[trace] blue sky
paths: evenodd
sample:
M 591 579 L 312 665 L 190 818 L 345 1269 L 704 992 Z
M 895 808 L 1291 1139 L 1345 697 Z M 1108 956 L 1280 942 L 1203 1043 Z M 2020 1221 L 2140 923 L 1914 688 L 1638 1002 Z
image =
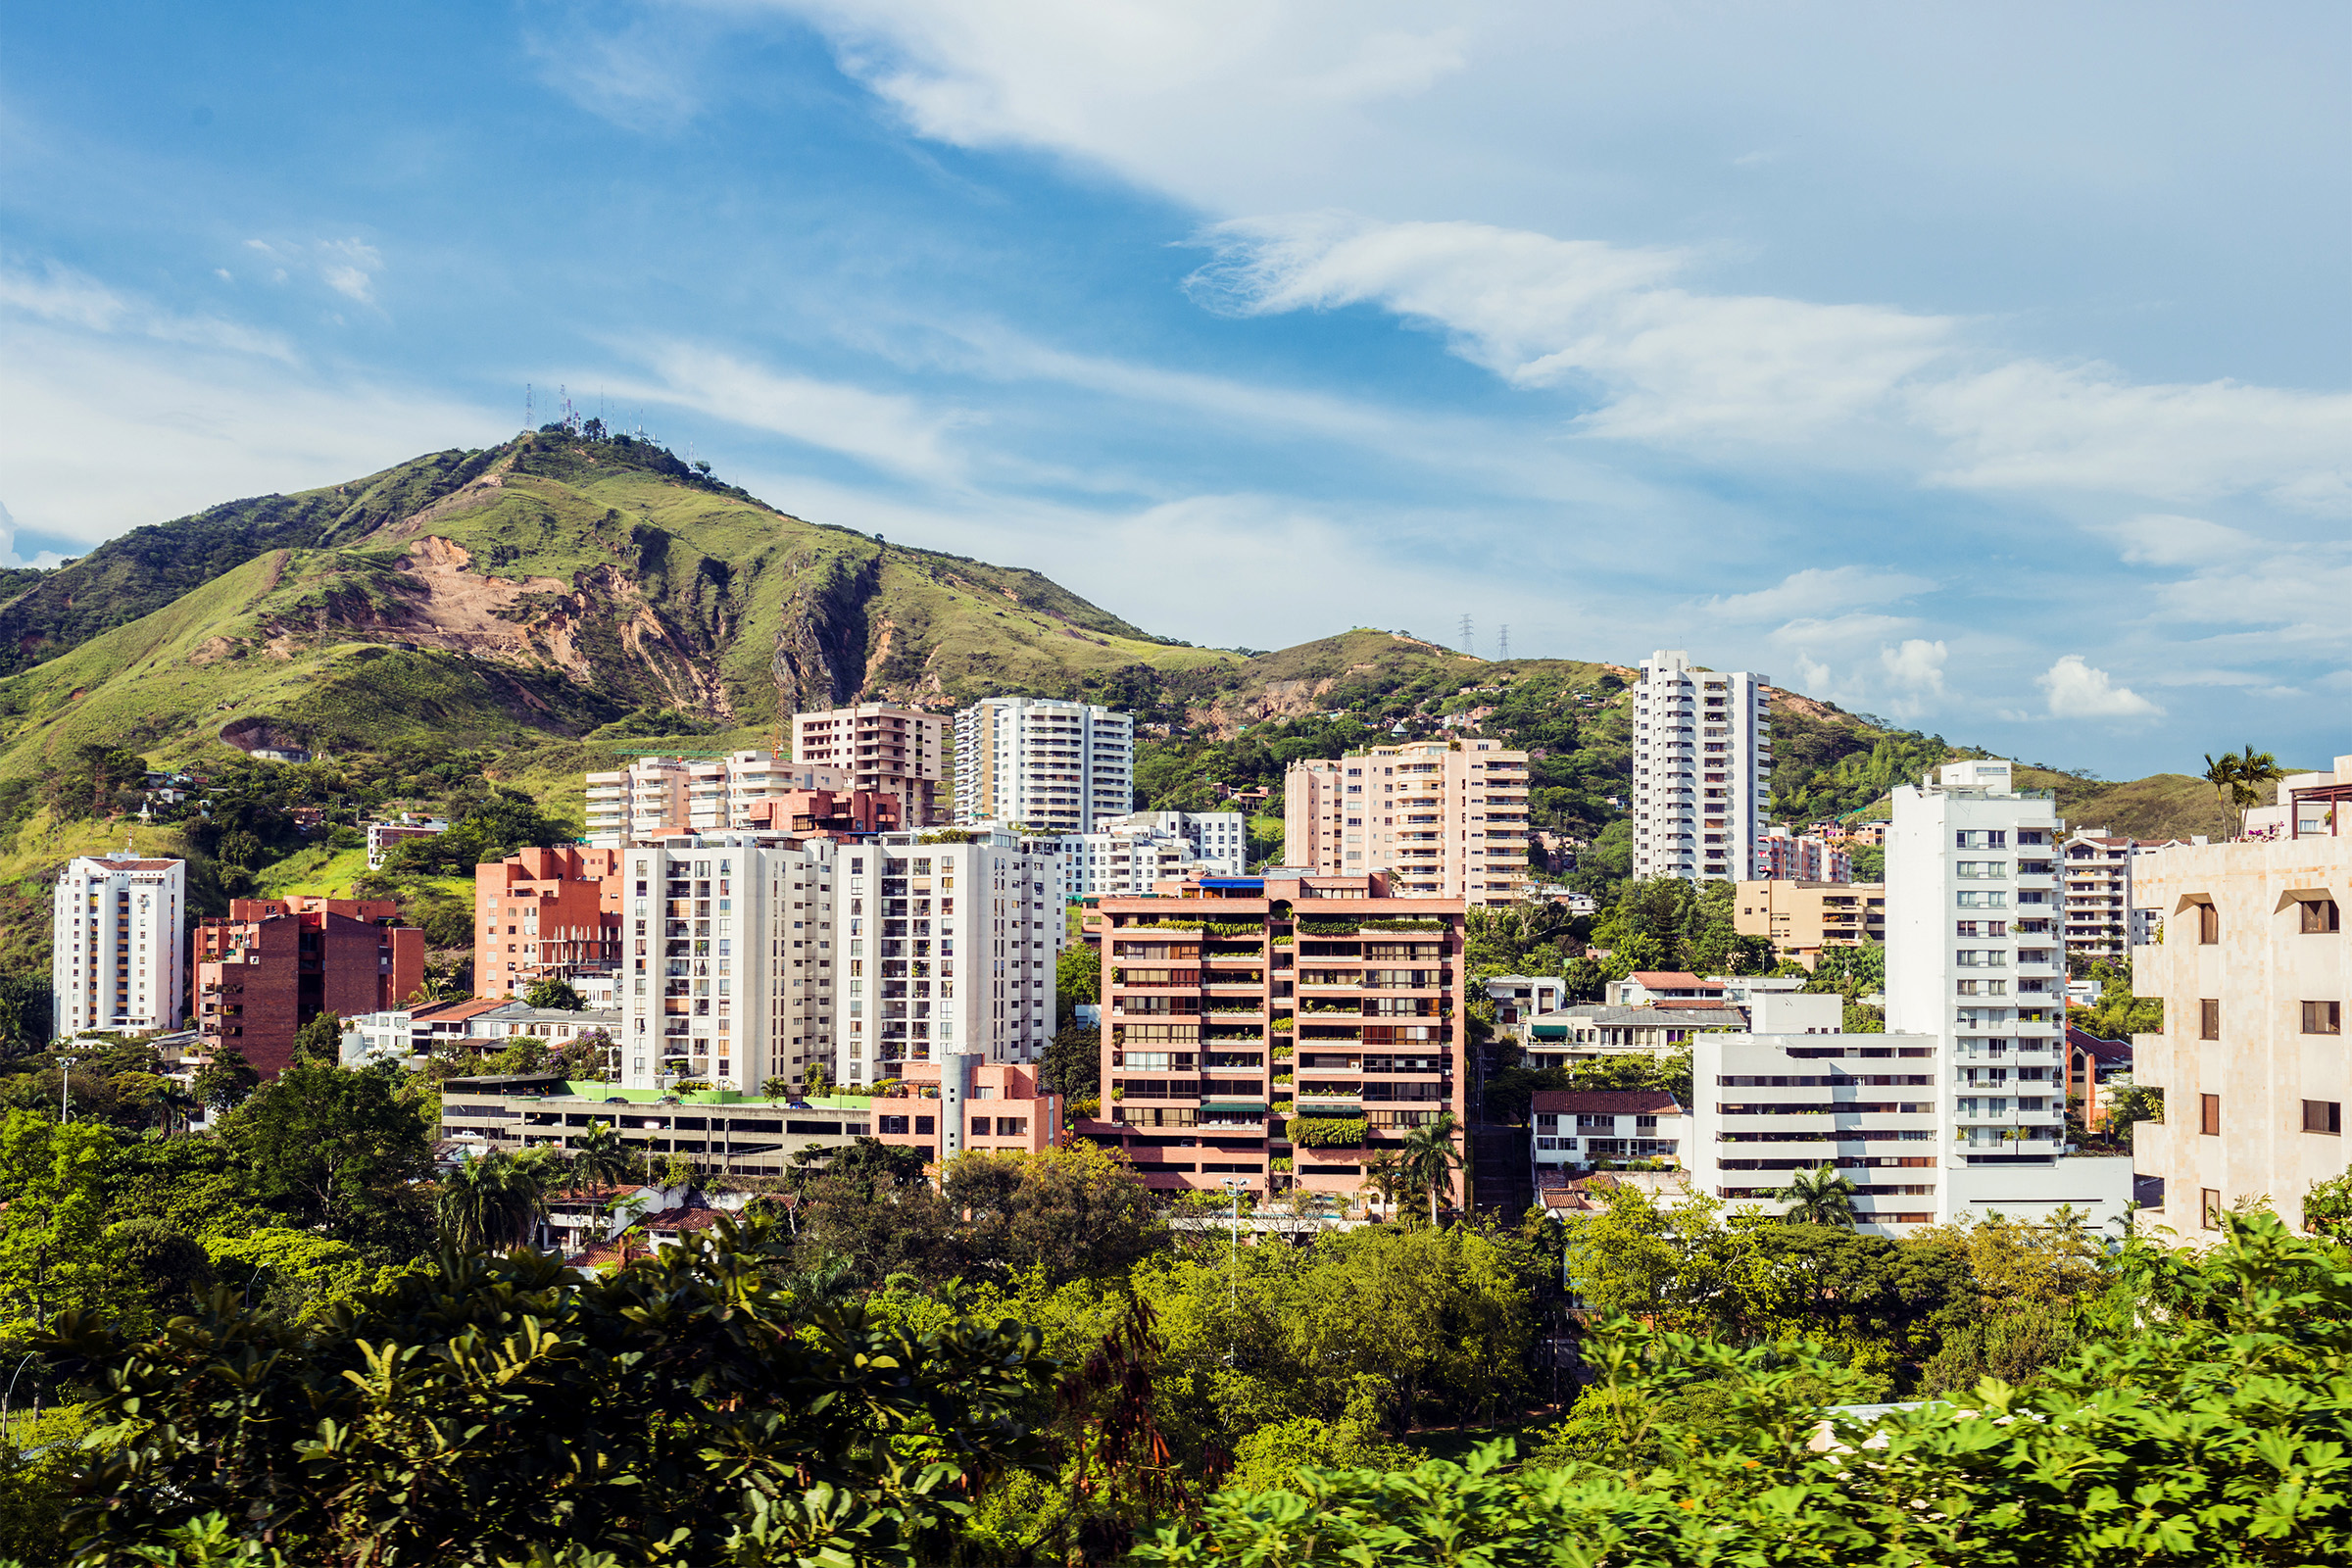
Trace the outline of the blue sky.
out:
M 0 58 L 0 482 L 16 558 L 40 561 L 221 499 L 348 478 L 426 450 L 502 440 L 521 424 L 524 384 L 651 430 L 791 513 L 1044 571 L 1144 626 L 1200 643 L 1275 647 L 1362 623 L 1447 638 L 1470 612 L 1479 651 L 1632 661 L 1660 646 L 2029 760 L 2132 776 L 2250 740 L 2303 765 L 2352 748 L 2352 14 L 2337 4 L 1308 4 L 1099 0 L 453 5 L 48 7 L 16 15 Z

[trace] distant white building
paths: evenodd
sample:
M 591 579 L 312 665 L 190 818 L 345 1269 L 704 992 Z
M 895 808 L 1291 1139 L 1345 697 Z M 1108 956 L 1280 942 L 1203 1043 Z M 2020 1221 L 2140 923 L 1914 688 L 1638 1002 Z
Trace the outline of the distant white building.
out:
M 399 844 L 411 839 L 437 837 L 451 826 L 446 820 L 404 814 L 398 821 L 367 823 L 367 863 L 369 869 L 379 869 Z
M 1642 681 L 1633 693 L 1634 877 L 1739 881 L 1760 876 L 1755 854 L 1769 808 L 1770 748 L 1765 676 L 1748 672 L 1704 672 L 1691 667 L 1684 650 L 1660 650 L 1641 663 Z
M 752 804 L 796 790 L 847 791 L 852 773 L 845 768 L 780 760 L 765 750 L 746 750 L 721 757 L 645 756 L 619 769 L 587 773 L 585 796 L 587 841 L 591 847 L 613 849 L 677 834 L 740 832 L 750 830 Z
M 1133 813 L 1101 821 L 1093 833 L 1062 835 L 1045 841 L 1060 856 L 1066 897 L 1131 896 L 1149 893 L 1154 881 L 1196 873 L 1217 876 L 1243 876 L 1247 863 L 1247 823 L 1241 811 L 1197 813 L 1171 810 Z
M 103 857 L 76 857 L 61 871 L 53 891 L 53 1029 L 60 1038 L 92 1031 L 150 1032 L 178 1028 L 187 1012 L 186 976 L 185 862 L 176 858 L 143 858 L 122 850 Z
M 1106 818 L 1128 815 L 1133 809 L 1134 738 L 1132 717 L 1103 707 L 1051 699 L 1008 696 L 989 698 L 956 714 L 955 815 L 957 824 L 1012 823 L 1033 834 L 1068 835 L 1091 832 Z

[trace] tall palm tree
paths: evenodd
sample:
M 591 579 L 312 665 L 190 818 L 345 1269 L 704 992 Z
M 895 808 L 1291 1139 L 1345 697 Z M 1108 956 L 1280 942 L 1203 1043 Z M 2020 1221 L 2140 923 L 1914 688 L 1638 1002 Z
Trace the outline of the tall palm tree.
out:
M 1857 1221 L 1853 1205 L 1855 1187 L 1851 1180 L 1838 1173 L 1833 1165 L 1825 1163 L 1813 1172 L 1793 1172 L 1790 1185 L 1775 1195 L 1790 1203 L 1784 1217 L 1792 1223 L 1814 1223 L 1852 1229 Z
M 1392 1218 L 1400 1195 L 1410 1185 L 1402 1172 L 1399 1152 L 1392 1150 L 1375 1153 L 1364 1163 L 1365 1182 L 1381 1194 L 1389 1213 Z
M 2257 753 L 2249 742 L 2238 755 L 2226 753 L 2218 760 L 2206 753 L 2207 769 L 2201 777 L 2214 788 L 2225 814 L 2236 817 L 2237 833 L 2242 836 L 2247 810 L 2261 802 L 2262 787 L 2285 776 L 2273 753 Z
M 464 1162 L 442 1187 L 437 1215 L 446 1243 L 459 1250 L 500 1250 L 527 1245 L 539 1220 L 545 1217 L 552 1160 L 547 1150 L 533 1149 L 513 1156 L 500 1150 Z
M 572 1142 L 570 1171 L 575 1188 L 600 1187 L 620 1181 L 633 1173 L 636 1163 L 635 1156 L 612 1126 L 597 1125 Z
M 1452 1143 L 1455 1126 L 1454 1116 L 1449 1112 L 1439 1115 L 1431 1124 L 1408 1131 L 1397 1153 L 1398 1172 L 1411 1186 L 1425 1190 L 1429 1197 L 1431 1224 L 1437 1224 L 1441 1195 L 1447 1187 L 1451 1172 L 1461 1165 L 1461 1157 Z

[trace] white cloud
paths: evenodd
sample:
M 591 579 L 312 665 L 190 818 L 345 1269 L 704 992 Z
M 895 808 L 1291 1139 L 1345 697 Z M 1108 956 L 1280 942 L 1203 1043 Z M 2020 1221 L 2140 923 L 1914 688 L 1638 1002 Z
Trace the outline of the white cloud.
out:
M 294 350 L 281 337 L 215 317 L 191 317 L 170 312 L 142 299 L 113 290 L 81 273 L 51 264 L 37 273 L 0 264 L 0 313 L 94 334 L 137 336 L 203 349 L 223 350 L 292 363 Z
M 1856 564 L 1825 568 L 1806 568 L 1790 574 L 1773 588 L 1698 601 L 1688 608 L 1736 619 L 1775 619 L 1787 616 L 1813 616 L 1844 608 L 1886 603 L 1928 592 L 1936 586 L 1934 580 L 1903 572 Z
M 679 341 L 644 344 L 637 353 L 661 379 L 645 383 L 615 382 L 610 389 L 614 397 L 694 409 L 742 426 L 763 430 L 858 459 L 879 468 L 943 483 L 960 483 L 965 464 L 946 443 L 947 431 L 972 420 L 971 415 L 928 412 L 916 399 L 768 369 L 720 351 Z
M 1881 651 L 1880 662 L 1889 680 L 1914 700 L 1942 697 L 1945 689 L 1943 668 L 1948 656 L 1946 644 L 1941 640 L 1932 641 L 1914 638 Z
M 375 248 L 356 239 L 318 242 L 317 249 L 322 278 L 331 288 L 361 304 L 373 305 L 373 274 L 382 269 L 381 255 Z
M 2044 690 L 2048 713 L 2058 718 L 2125 718 L 2162 715 L 2165 710 L 2126 687 L 2116 685 L 2106 671 L 2087 664 L 2082 656 L 2069 654 L 2058 659 L 2035 682 Z

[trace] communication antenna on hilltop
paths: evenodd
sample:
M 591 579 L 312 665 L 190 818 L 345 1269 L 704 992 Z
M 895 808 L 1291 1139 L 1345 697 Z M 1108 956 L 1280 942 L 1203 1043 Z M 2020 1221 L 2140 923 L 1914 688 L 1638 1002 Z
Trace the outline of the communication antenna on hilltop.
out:
M 534 415 L 534 390 L 531 384 L 526 382 L 525 415 L 523 428 L 527 431 L 535 429 Z
M 1507 623 L 1501 623 L 1498 628 L 1498 660 L 1505 661 L 1510 659 L 1509 644 L 1509 629 Z
M 1473 616 L 1466 612 L 1460 617 L 1459 630 L 1462 650 L 1465 654 L 1474 656 L 1473 635 Z

